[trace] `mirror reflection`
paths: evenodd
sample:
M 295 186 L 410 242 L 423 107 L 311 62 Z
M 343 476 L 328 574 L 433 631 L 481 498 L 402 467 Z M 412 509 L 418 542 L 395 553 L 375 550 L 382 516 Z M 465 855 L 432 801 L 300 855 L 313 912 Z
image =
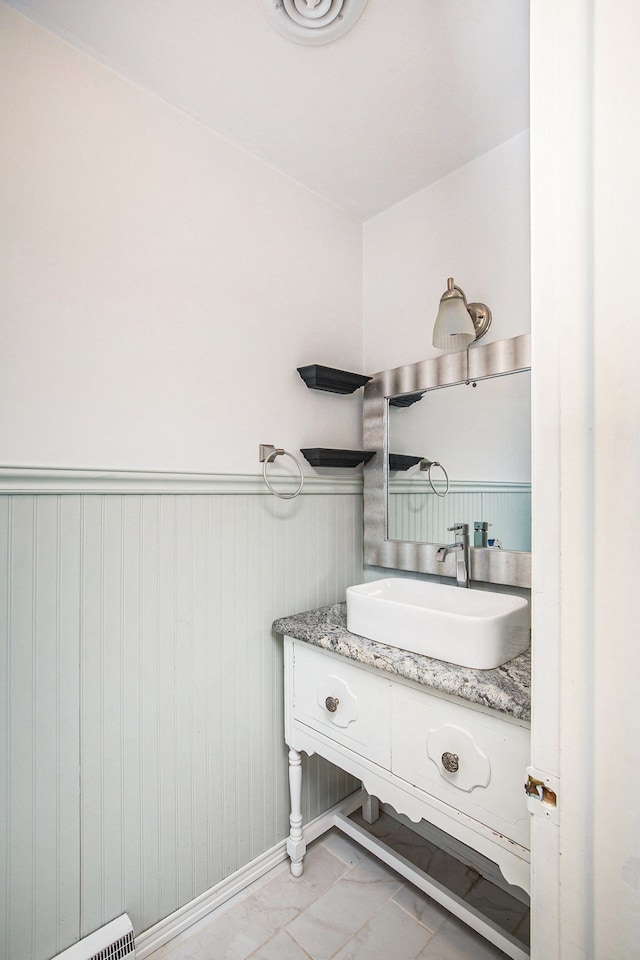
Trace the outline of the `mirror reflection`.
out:
M 530 370 L 523 370 L 513 374 L 443 387 L 389 400 L 388 415 L 390 463 L 388 493 L 388 539 L 414 542 L 447 543 L 452 539 L 447 529 L 457 522 L 469 523 L 470 545 L 518 551 L 531 551 L 531 454 Z M 429 479 L 428 462 L 438 462 L 444 469 L 432 466 Z

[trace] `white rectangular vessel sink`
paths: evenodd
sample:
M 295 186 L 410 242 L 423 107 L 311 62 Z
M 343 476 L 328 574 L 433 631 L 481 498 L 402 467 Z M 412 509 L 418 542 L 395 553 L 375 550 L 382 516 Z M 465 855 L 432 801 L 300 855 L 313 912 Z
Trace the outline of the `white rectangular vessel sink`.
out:
M 347 588 L 347 629 L 352 633 L 395 647 L 469 668 L 492 669 L 507 662 L 529 647 L 529 601 L 515 596 L 403 578 L 387 578 Z

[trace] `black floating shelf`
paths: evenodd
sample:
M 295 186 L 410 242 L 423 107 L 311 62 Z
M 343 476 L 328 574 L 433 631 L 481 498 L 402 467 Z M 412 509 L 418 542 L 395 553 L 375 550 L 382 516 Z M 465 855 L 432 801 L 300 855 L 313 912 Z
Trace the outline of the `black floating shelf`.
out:
M 326 448 L 307 448 L 300 451 L 310 464 L 315 467 L 353 467 L 359 464 L 367 461 L 374 455 L 374 451 L 349 450 Z
M 316 364 L 296 368 L 308 388 L 328 392 L 346 395 L 354 392 L 373 378 Z
M 424 392 L 417 392 L 403 395 L 390 398 L 389 403 L 390 405 L 398 407 L 408 407 L 422 399 Z
M 392 471 L 404 471 L 409 469 L 419 463 L 424 458 L 419 456 L 400 455 L 394 454 L 389 454 L 389 469 Z

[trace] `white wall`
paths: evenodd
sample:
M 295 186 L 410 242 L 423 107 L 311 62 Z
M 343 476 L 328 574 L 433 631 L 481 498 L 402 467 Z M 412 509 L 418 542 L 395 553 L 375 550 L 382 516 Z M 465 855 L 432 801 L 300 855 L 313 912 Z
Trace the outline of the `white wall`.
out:
M 433 326 L 447 278 L 451 275 L 466 293 L 468 301 L 484 301 L 493 312 L 493 323 L 482 344 L 528 332 L 530 324 L 529 136 L 527 131 L 365 223 L 363 285 L 365 329 L 364 357 L 366 370 L 371 373 L 440 355 L 431 342 Z M 402 449 L 392 451 L 427 456 L 446 463 L 444 456 L 424 446 L 433 439 L 432 431 L 420 427 L 413 447 L 405 431 L 398 436 Z M 482 466 L 484 476 L 515 479 L 510 457 L 501 458 L 498 472 Z M 452 478 L 469 480 L 474 475 L 469 463 L 454 463 Z M 528 479 L 528 458 L 525 450 L 517 457 L 523 468 L 516 471 L 518 480 Z M 448 421 L 456 415 L 453 408 L 455 391 L 447 391 Z M 489 432 L 482 458 L 498 444 Z M 417 419 L 424 400 L 407 410 L 410 419 Z M 379 568 L 368 568 L 368 577 L 385 575 Z M 471 387 L 460 387 L 457 393 L 466 400 Z M 463 403 L 458 412 L 465 418 Z
M 5 93 L 0 104 L 0 260 L 3 277 L 0 310 L 0 447 L 3 464 L 158 470 L 256 472 L 258 442 L 272 442 L 295 452 L 301 446 L 359 447 L 361 435 L 360 398 L 323 395 L 306 389 L 295 368 L 314 362 L 360 371 L 361 365 L 361 224 L 227 141 L 0 5 L 0 84 Z
M 365 368 L 371 373 L 439 355 L 430 340 L 440 298 L 451 275 L 465 292 L 469 301 L 485 302 L 493 312 L 493 324 L 483 343 L 518 335 L 530 330 L 529 167 L 529 138 L 525 132 L 365 223 L 364 230 L 364 256 Z
M 135 493 L 105 495 L 78 473 L 75 495 L 0 496 L 0 621 L 2 729 L 0 736 L 0 954 L 8 960 L 44 960 L 125 909 L 131 913 L 136 935 L 262 854 L 287 833 L 286 753 L 283 739 L 281 643 L 271 630 L 272 618 L 343 599 L 346 586 L 362 579 L 361 485 L 334 479 L 309 484 L 301 498 L 285 505 L 265 493 L 262 481 L 210 477 L 206 487 L 163 479 L 128 481 Z M 361 225 L 341 211 L 0 5 L 0 251 L 0 465 L 258 474 L 257 443 L 274 442 L 294 452 L 301 446 L 358 447 L 361 440 L 361 399 L 309 392 L 294 368 L 309 362 L 361 369 Z M 305 816 L 312 816 L 354 788 L 351 779 L 311 759 Z

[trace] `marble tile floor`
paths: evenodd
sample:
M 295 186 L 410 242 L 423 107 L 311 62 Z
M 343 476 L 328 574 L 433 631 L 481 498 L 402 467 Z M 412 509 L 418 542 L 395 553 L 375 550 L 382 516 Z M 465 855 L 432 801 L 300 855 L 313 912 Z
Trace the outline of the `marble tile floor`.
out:
M 150 960 L 361 960 L 494 960 L 504 957 L 502 953 L 342 833 L 333 829 L 308 848 L 302 879 L 292 879 L 286 861 L 203 920 L 152 954 Z M 526 906 L 480 876 L 476 872 L 390 818 L 383 815 L 370 829 L 392 846 L 523 941 L 528 944 L 529 913 Z

